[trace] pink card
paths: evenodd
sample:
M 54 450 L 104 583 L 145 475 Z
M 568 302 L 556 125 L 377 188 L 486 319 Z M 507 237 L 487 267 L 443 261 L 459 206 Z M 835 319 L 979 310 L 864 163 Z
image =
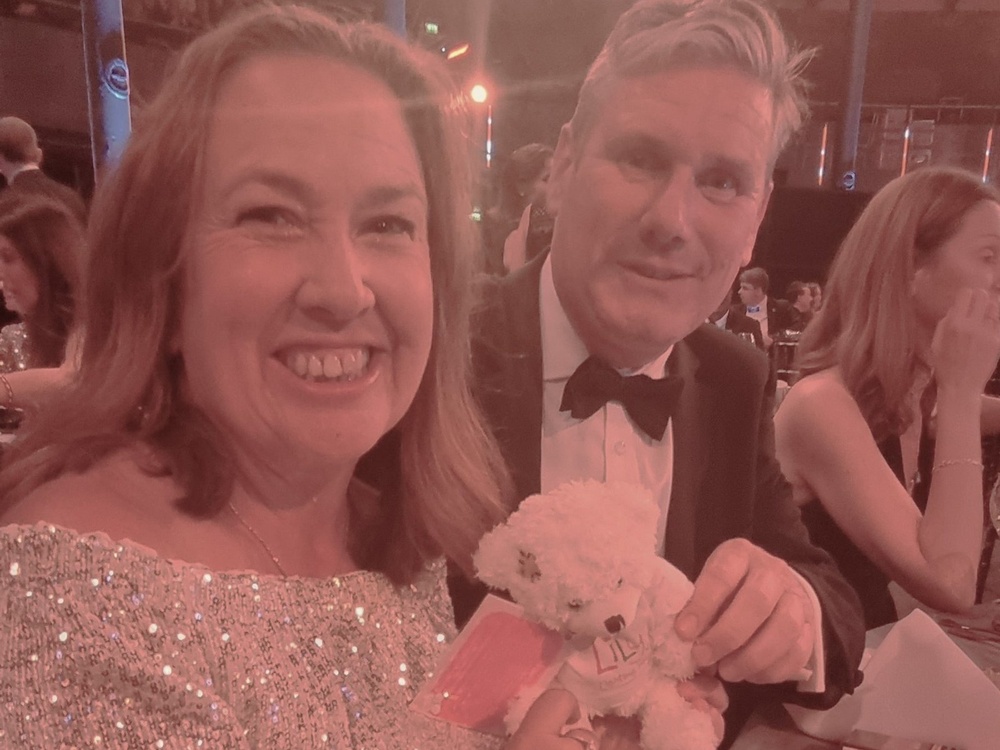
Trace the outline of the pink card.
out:
M 434 675 L 422 688 L 411 705 L 412 709 L 451 723 L 498 736 L 506 735 L 503 721 L 512 700 L 525 688 L 552 680 L 562 663 L 566 644 L 559 634 L 523 616 L 523 610 L 517 605 L 490 594 L 484 601 L 444 655 Z

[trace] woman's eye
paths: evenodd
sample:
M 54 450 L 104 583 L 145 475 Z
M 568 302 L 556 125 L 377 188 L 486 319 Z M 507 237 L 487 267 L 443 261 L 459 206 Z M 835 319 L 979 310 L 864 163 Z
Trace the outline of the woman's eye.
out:
M 263 205 L 244 209 L 238 213 L 236 221 L 237 225 L 252 224 L 259 224 L 282 228 L 291 228 L 297 226 L 298 222 L 294 213 L 284 207 Z
M 380 235 L 399 235 L 406 236 L 412 239 L 416 237 L 416 222 L 401 216 L 380 216 L 371 219 L 366 222 L 364 226 L 364 232 Z

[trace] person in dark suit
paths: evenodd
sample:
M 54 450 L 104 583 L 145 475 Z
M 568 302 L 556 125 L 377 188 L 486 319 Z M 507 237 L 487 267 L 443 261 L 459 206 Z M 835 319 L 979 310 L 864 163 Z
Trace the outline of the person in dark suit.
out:
M 759 322 L 747 317 L 742 305 L 731 304 L 728 294 L 719 305 L 708 317 L 708 322 L 723 330 L 736 334 L 741 339 L 749 339 L 759 349 L 764 350 L 764 344 Z
M 87 209 L 83 198 L 72 188 L 47 176 L 41 169 L 42 150 L 38 145 L 37 136 L 31 125 L 20 118 L 10 116 L 0 118 L 0 171 L 6 180 L 7 189 L 24 194 L 40 195 L 60 202 L 67 206 L 85 226 L 87 217 Z
M 802 85 L 795 74 L 802 60 L 788 45 L 773 15 L 755 0 L 643 0 L 622 15 L 586 78 L 573 119 L 560 130 L 548 193 L 556 217 L 551 252 L 485 289 L 474 352 L 479 396 L 513 474 L 519 498 L 575 478 L 640 482 L 655 495 L 662 509 L 657 531 L 665 557 L 695 580 L 695 592 L 674 625 L 681 637 L 693 641 L 694 662 L 732 685 L 726 728 L 730 742 L 754 701 L 764 695 L 826 707 L 855 686 L 864 637 L 859 601 L 828 555 L 811 544 L 774 456 L 768 361 L 763 354 L 704 322 L 748 261 L 771 189 L 771 169 L 778 151 L 802 120 Z M 468 617 L 484 592 L 473 583 L 453 576 L 452 589 L 458 620 Z M 539 720 L 539 737 L 560 718 Z
M 793 323 L 792 307 L 786 300 L 769 296 L 769 277 L 764 269 L 757 267 L 745 269 L 739 276 L 739 295 L 746 316 L 757 321 L 761 327 L 766 349 L 770 349 L 774 340 L 784 331 L 790 328 Z

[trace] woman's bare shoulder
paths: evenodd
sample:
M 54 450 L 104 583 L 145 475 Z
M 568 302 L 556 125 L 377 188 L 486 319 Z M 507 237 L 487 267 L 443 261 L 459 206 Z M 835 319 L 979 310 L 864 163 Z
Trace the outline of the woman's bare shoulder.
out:
M 858 412 L 857 404 L 847 389 L 837 368 L 830 368 L 804 377 L 795 383 L 783 400 L 776 416 L 784 420 L 827 418 L 842 416 L 845 410 L 849 412 Z
M 160 515 L 172 512 L 172 503 L 166 501 L 175 485 L 168 478 L 156 477 L 144 471 L 135 452 L 131 450 L 121 450 L 101 460 L 83 472 L 64 474 L 39 486 L 6 510 L 0 518 L 0 524 L 31 524 L 46 522 L 82 533 L 105 532 L 114 538 L 134 534 L 138 529 L 161 522 Z

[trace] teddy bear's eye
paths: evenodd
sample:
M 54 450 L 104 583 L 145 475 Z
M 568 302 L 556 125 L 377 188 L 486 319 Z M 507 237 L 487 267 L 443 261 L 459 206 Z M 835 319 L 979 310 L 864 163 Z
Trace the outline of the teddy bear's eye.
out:
M 623 578 L 619 578 L 616 584 L 616 588 L 620 589 L 623 586 L 624 580 Z
M 568 602 L 567 605 L 568 609 L 576 611 L 579 610 L 583 607 L 583 603 L 581 600 L 575 599 Z

